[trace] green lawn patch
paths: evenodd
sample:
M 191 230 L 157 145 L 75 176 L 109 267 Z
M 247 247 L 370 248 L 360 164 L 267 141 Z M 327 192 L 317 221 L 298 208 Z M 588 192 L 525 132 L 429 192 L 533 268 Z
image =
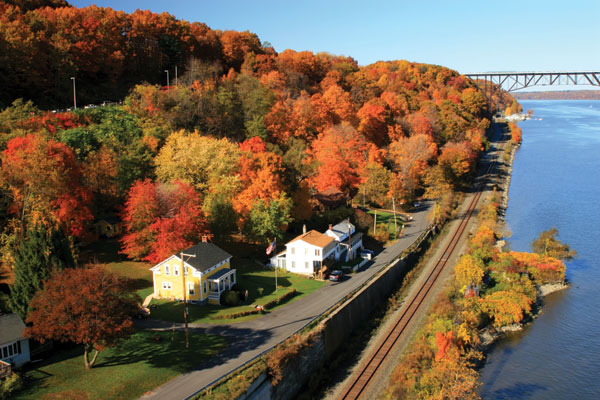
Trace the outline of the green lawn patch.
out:
M 215 335 L 190 334 L 190 348 L 186 350 L 184 332 L 173 332 L 140 331 L 115 348 L 107 349 L 99 355 L 95 367 L 87 371 L 83 367 L 83 349 L 79 347 L 59 352 L 25 373 L 25 387 L 15 395 L 15 399 L 124 399 L 135 399 L 181 373 L 191 370 L 196 367 L 206 358 L 217 353 L 225 347 L 226 341 L 223 337 Z
M 382 224 L 386 226 L 386 228 L 390 234 L 390 240 L 397 238 L 394 232 L 395 225 L 394 224 L 394 216 L 393 212 L 382 211 L 378 210 L 377 213 L 377 224 L 378 230 Z M 396 213 L 396 224 L 398 231 L 398 235 L 403 227 L 403 222 L 398 213 Z M 371 210 L 367 213 L 374 217 L 375 217 L 375 210 Z
M 80 261 L 83 263 L 97 263 L 101 265 L 107 270 L 130 280 L 130 288 L 138 293 L 142 302 L 148 294 L 153 293 L 153 274 L 149 269 L 154 265 L 144 262 L 128 261 L 126 257 L 119 253 L 119 244 L 117 240 L 113 238 L 111 239 L 101 239 L 83 248 L 80 255 Z
M 277 271 L 278 278 L 277 280 L 278 290 L 275 292 L 275 271 L 268 269 L 257 269 L 250 260 L 239 260 L 232 259 L 232 267 L 237 269 L 238 286 L 248 291 L 248 299 L 247 304 L 235 307 L 228 307 L 209 304 L 200 305 L 190 304 L 188 308 L 189 314 L 188 322 L 209 323 L 240 322 L 258 317 L 259 315 L 249 315 L 233 319 L 227 319 L 227 315 L 240 313 L 254 309 L 252 305 L 263 305 L 280 297 L 293 288 L 297 291 L 296 295 L 282 304 L 277 305 L 273 309 L 298 299 L 322 287 L 326 283 L 291 273 L 281 269 Z M 151 318 L 183 323 L 183 303 L 162 299 L 153 299 L 151 305 L 156 305 L 151 311 Z

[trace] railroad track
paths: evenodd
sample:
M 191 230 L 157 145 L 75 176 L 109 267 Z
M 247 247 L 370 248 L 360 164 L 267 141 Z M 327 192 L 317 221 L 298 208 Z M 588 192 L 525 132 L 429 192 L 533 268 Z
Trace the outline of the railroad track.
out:
M 423 284 L 412 298 L 405 309 L 365 364 L 355 376 L 352 382 L 343 393 L 342 399 L 359 399 L 379 369 L 399 338 L 404 332 L 412 319 L 419 309 L 424 300 L 434 285 L 437 279 L 446 265 L 466 229 L 472 215 L 483 192 L 483 187 L 486 183 L 486 179 L 496 166 L 496 160 L 490 161 L 490 163 L 480 182 L 476 188 L 476 192 L 472 198 L 465 213 L 461 219 L 459 225 L 455 230 L 450 241 L 439 258 Z M 498 150 L 499 153 L 504 148 L 503 144 Z

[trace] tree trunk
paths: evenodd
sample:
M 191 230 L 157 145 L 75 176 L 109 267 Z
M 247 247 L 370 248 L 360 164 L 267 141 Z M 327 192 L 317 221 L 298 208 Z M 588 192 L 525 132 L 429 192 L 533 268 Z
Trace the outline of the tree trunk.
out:
M 84 347 L 84 359 L 85 369 L 87 370 L 92 368 L 97 358 L 99 352 L 100 351 L 94 349 L 93 344 L 85 344 Z M 89 356 L 90 354 L 93 350 L 95 350 L 94 354 L 91 360 L 89 360 Z

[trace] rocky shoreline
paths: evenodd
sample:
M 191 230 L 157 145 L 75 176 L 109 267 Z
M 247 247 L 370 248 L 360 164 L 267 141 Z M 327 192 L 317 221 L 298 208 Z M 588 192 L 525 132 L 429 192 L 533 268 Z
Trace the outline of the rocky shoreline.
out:
M 538 291 L 538 299 L 535 305 L 535 312 L 531 318 L 522 323 L 505 326 L 498 329 L 489 326 L 483 329 L 479 333 L 480 343 L 479 350 L 486 354 L 492 344 L 509 332 L 517 332 L 523 330 L 524 326 L 533 321 L 541 312 L 543 305 L 543 298 L 548 294 L 568 288 L 569 286 L 568 282 L 545 284 L 537 287 Z M 502 211 L 500 218 L 503 225 L 505 222 L 505 215 L 508 204 L 509 197 L 508 193 L 513 170 L 513 164 L 515 153 L 519 146 L 511 146 L 510 154 L 505 166 L 505 180 L 499 185 L 502 193 L 500 208 Z M 497 241 L 496 246 L 502 248 L 507 244 L 504 239 Z

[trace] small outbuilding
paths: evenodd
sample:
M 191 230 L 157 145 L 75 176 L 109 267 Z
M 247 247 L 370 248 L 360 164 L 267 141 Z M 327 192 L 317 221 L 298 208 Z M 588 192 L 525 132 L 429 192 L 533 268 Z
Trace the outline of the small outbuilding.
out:
M 111 238 L 115 236 L 122 234 L 122 222 L 119 218 L 115 217 L 110 217 L 98 220 L 94 225 L 96 229 L 97 236 Z

